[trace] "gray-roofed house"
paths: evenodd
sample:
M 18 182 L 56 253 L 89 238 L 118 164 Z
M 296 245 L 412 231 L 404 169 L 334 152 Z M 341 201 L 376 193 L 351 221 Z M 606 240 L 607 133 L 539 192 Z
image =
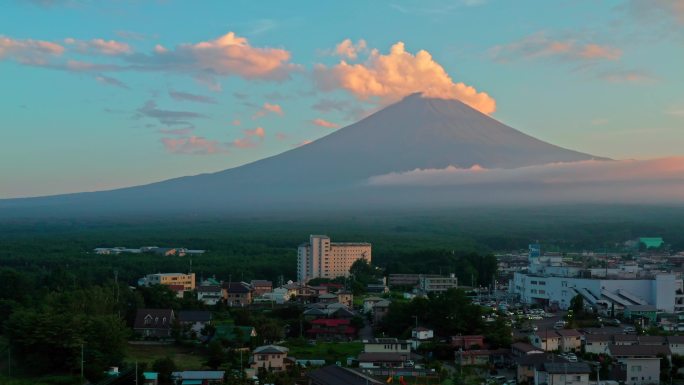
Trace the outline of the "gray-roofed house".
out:
M 604 334 L 585 334 L 583 338 L 584 344 L 584 349 L 586 353 L 601 354 L 608 354 L 608 348 L 612 343 L 612 336 Z
M 189 311 L 178 311 L 178 320 L 184 331 L 190 333 L 195 333 L 195 336 L 199 336 L 202 330 L 211 322 L 212 318 L 212 313 L 209 311 L 198 311 L 193 310 Z
M 520 383 L 525 382 L 534 385 L 537 371 L 543 370 L 543 365 L 548 362 L 558 362 L 563 363 L 570 362 L 565 359 L 552 353 L 545 353 L 540 351 L 539 353 L 520 356 L 515 358 L 514 361 L 517 367 L 516 376 L 517 382 Z
M 560 349 L 565 352 L 577 351 L 581 349 L 582 341 L 582 334 L 578 330 L 574 329 L 560 329 L 555 332 L 560 336 Z
M 391 303 L 387 300 L 383 300 L 378 302 L 373 305 L 373 320 L 375 324 L 377 324 L 381 322 L 387 314 Z
M 669 346 L 645 345 L 615 345 L 609 347 L 610 353 L 613 357 L 620 365 L 614 373 L 614 379 L 623 381 L 627 385 L 639 385 L 658 384 L 660 381 L 660 359 L 670 359 L 671 353 Z
M 201 285 L 196 288 L 197 295 L 197 299 L 202 302 L 206 305 L 212 306 L 217 304 L 221 301 L 223 297 L 222 290 L 221 286 L 217 285 Z
M 535 377 L 535 385 L 549 384 L 550 385 L 558 384 L 569 385 L 589 385 L 589 375 L 591 372 L 591 367 L 586 362 L 545 362 L 541 370 L 538 370 Z
M 175 316 L 172 309 L 137 309 L 136 318 L 134 324 L 134 331 L 145 337 L 149 337 L 166 338 L 171 337 Z
M 242 307 L 250 305 L 252 301 L 252 293 L 251 288 L 248 283 L 240 282 L 224 282 L 222 286 L 223 290 L 223 296 L 225 301 L 228 306 Z
M 614 345 L 624 346 L 637 345 L 638 345 L 638 338 L 636 335 L 622 334 L 618 334 L 613 336 Z
M 684 355 L 684 336 L 668 336 L 667 338 L 667 342 L 671 351 L 673 354 Z
M 533 354 L 539 354 L 545 352 L 541 349 L 536 347 L 528 343 L 522 342 L 516 342 L 511 345 L 511 351 L 513 356 L 523 356 Z

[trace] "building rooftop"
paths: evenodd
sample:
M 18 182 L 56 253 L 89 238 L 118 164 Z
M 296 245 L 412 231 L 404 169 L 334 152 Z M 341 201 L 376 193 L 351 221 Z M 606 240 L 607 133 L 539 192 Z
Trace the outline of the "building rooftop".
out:
M 252 352 L 255 354 L 286 354 L 289 350 L 288 348 L 280 346 L 274 345 L 265 345 L 263 346 L 258 347 Z
M 179 311 L 178 318 L 179 322 L 207 322 L 211 321 L 212 317 L 212 313 L 209 311 Z
M 629 306 L 625 306 L 625 310 L 629 310 L 631 312 L 653 312 L 657 311 L 656 307 L 651 305 L 631 305 Z
M 659 355 L 664 355 L 668 356 L 672 354 L 668 346 L 664 345 L 613 345 L 609 347 L 611 355 L 615 357 L 655 357 Z
M 181 371 L 171 373 L 173 378 L 179 378 L 183 380 L 223 380 L 225 373 L 224 371 Z
M 560 329 L 556 331 L 560 336 L 565 337 L 580 337 L 583 335 L 578 330 L 574 329 Z
M 314 385 L 382 385 L 384 382 L 379 381 L 351 369 L 339 367 L 335 365 L 331 365 L 309 372 L 307 375 Z
M 569 362 L 565 363 L 557 362 L 548 362 L 544 364 L 545 372 L 552 374 L 587 374 L 591 373 L 591 368 L 588 363 L 582 362 Z

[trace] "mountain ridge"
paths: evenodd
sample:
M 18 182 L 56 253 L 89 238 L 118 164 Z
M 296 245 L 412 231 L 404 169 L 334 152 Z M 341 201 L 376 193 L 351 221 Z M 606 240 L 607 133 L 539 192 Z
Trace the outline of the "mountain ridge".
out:
M 320 194 L 334 194 L 354 190 L 362 196 L 360 191 L 368 179 L 374 176 L 417 169 L 438 169 L 450 166 L 468 168 L 477 165 L 488 168 L 512 168 L 557 162 L 570 162 L 603 158 L 567 149 L 542 141 L 506 125 L 456 100 L 423 98 L 420 94 L 412 94 L 400 101 L 384 108 L 355 123 L 335 131 L 309 144 L 240 166 L 216 172 L 176 178 L 149 184 L 105 191 L 8 200 L 0 200 L 0 207 L 39 206 L 51 208 L 71 206 L 75 208 L 98 210 L 102 207 L 113 206 L 128 209 L 156 207 L 160 210 L 187 207 L 224 208 L 263 204 L 276 205 L 281 201 L 296 206 L 314 203 Z

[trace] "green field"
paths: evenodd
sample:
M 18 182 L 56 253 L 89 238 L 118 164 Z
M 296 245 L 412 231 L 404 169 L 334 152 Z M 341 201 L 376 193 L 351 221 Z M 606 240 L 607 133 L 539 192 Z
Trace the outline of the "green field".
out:
M 125 361 L 132 364 L 137 361 L 139 363 L 146 362 L 150 365 L 156 360 L 162 358 L 169 357 L 173 359 L 176 365 L 179 370 L 198 370 L 207 368 L 204 364 L 206 360 L 204 348 L 198 347 L 184 347 L 173 345 L 129 345 Z
M 297 341 L 283 344 L 290 349 L 289 356 L 299 359 L 325 359 L 327 363 L 334 363 L 337 361 L 345 362 L 347 357 L 356 357 L 363 349 L 363 344 L 360 342 L 318 342 L 314 345 Z

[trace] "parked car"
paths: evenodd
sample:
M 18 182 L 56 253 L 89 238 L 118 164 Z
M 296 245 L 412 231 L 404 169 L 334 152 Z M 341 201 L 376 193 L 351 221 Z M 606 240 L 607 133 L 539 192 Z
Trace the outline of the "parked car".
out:
M 636 331 L 635 327 L 631 326 L 626 326 L 623 328 L 623 332 L 628 334 L 632 334 L 636 333 Z

